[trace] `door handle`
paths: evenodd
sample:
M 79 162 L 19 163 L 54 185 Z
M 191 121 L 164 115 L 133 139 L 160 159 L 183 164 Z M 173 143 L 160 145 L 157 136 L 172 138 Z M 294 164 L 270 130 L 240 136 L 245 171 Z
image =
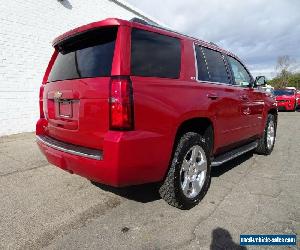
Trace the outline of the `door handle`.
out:
M 207 97 L 210 99 L 215 100 L 220 97 L 216 94 L 214 93 L 210 93 L 208 95 L 207 93 Z
M 240 99 L 244 101 L 249 101 L 249 99 L 247 95 L 243 95 L 239 97 L 241 98 Z

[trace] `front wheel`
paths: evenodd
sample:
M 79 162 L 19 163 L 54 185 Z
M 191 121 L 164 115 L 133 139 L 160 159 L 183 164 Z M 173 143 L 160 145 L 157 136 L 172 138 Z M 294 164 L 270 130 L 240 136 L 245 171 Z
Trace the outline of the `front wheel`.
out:
M 203 137 L 196 133 L 192 132 L 188 132 L 181 137 L 174 153 L 170 168 L 164 181 L 159 190 L 161 196 L 168 204 L 181 209 L 187 209 L 192 207 L 199 203 L 206 193 L 209 187 L 210 181 L 210 174 L 211 166 L 209 154 L 209 148 L 208 144 Z
M 258 144 L 258 148 L 257 146 L 256 151 L 258 154 L 269 155 L 273 150 L 276 138 L 276 130 L 277 126 L 275 116 L 271 114 L 268 114 L 267 122 L 264 131 L 263 136 L 259 139 Z

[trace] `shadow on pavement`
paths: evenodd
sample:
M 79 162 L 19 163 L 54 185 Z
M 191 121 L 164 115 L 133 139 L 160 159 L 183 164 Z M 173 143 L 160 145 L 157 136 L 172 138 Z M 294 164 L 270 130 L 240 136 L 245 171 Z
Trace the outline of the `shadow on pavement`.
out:
M 235 243 L 232 239 L 232 237 L 228 230 L 226 230 L 222 228 L 217 228 L 213 230 L 212 235 L 212 241 L 210 247 L 211 250 L 231 249 L 235 250 L 237 249 L 242 250 L 246 250 L 247 248 L 245 247 Z
M 138 201 L 136 202 L 146 203 L 161 199 L 161 198 L 158 191 L 159 187 L 157 183 L 151 184 L 146 184 L 135 186 L 121 188 L 117 188 L 109 186 L 94 182 L 91 182 L 92 184 L 101 189 L 105 191 L 111 192 L 115 194 L 131 200 Z
M 161 199 L 158 190 L 160 185 L 157 183 L 146 184 L 128 187 L 121 188 L 117 188 L 98 183 L 91 181 L 93 185 L 105 191 L 107 191 L 123 197 L 132 200 L 143 203 L 152 202 Z M 234 159 L 229 162 L 217 167 L 212 168 L 211 174 L 212 178 L 221 176 L 223 174 L 229 171 L 235 167 L 246 161 L 253 156 L 253 152 L 249 152 L 239 157 Z
M 253 155 L 254 154 L 253 151 L 250 151 L 230 161 L 225 163 L 222 165 L 216 167 L 212 167 L 211 172 L 211 176 L 212 178 L 221 176 L 222 175 L 227 172 L 244 162 L 250 159 Z

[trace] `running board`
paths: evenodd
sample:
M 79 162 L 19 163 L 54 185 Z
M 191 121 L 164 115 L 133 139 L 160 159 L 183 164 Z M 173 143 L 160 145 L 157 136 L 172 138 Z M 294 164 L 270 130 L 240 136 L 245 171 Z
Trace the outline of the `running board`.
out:
M 220 155 L 213 159 L 211 165 L 213 166 L 217 166 L 221 165 L 226 162 L 231 160 L 243 154 L 256 148 L 258 144 L 256 141 L 251 143 L 250 143 L 240 147 L 233 150 Z

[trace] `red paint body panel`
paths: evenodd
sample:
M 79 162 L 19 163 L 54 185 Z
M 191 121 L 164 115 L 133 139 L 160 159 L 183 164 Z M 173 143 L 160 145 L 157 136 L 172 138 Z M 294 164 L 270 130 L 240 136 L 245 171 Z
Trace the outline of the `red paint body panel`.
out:
M 169 154 L 164 154 L 163 148 L 167 144 L 165 138 L 158 134 L 152 132 L 140 131 L 120 132 L 110 131 L 106 133 L 103 144 L 103 160 L 96 160 L 70 154 L 51 148 L 40 142 L 38 142 L 40 149 L 46 156 L 48 161 L 64 170 L 80 175 L 94 181 L 117 187 L 160 181 L 165 173 L 169 158 Z M 43 123 L 40 119 L 39 124 Z M 40 131 L 36 133 L 41 134 Z
M 205 118 L 211 122 L 214 132 L 213 154 L 216 155 L 241 143 L 260 136 L 263 132 L 268 111 L 276 108 L 274 100 L 265 94 L 255 89 L 205 82 L 197 82 L 196 77 L 194 43 L 201 44 L 237 58 L 232 54 L 213 45 L 178 34 L 157 28 L 117 19 L 106 19 L 106 20 L 86 25 L 70 31 L 55 39 L 54 45 L 65 39 L 94 28 L 105 26 L 119 26 L 116 41 L 111 72 L 111 76 L 129 76 L 132 83 L 134 111 L 134 131 L 111 131 L 109 125 L 109 89 L 111 77 L 101 77 L 59 81 L 47 83 L 49 73 L 57 56 L 56 50 L 49 63 L 43 80 L 44 90 L 41 100 L 45 117 L 40 119 L 37 123 L 36 131 L 37 135 L 45 135 L 60 141 L 89 148 L 101 150 L 103 154 L 103 160 L 96 160 L 74 155 L 57 150 L 38 142 L 40 149 L 46 156 L 49 162 L 65 170 L 98 182 L 118 187 L 159 181 L 163 180 L 168 168 L 171 158 L 177 131 L 183 122 L 195 118 Z M 132 27 L 138 28 L 162 34 L 179 38 L 181 42 L 181 67 L 179 79 L 131 76 L 130 67 L 130 36 Z M 58 91 L 66 98 L 72 103 L 60 103 L 55 98 Z M 217 100 L 210 99 L 208 95 L 217 95 Z

